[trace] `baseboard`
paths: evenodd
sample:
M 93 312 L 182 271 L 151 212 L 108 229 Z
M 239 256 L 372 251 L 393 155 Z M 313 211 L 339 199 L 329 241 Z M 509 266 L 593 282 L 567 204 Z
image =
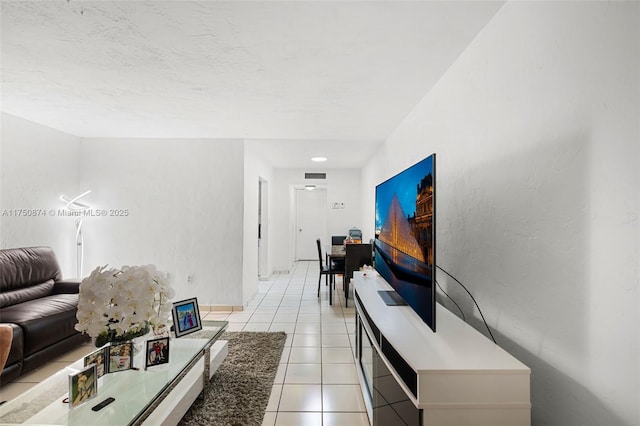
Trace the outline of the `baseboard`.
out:
M 199 310 L 202 311 L 214 312 L 219 311 L 244 311 L 244 307 L 243 306 L 221 305 L 199 305 Z

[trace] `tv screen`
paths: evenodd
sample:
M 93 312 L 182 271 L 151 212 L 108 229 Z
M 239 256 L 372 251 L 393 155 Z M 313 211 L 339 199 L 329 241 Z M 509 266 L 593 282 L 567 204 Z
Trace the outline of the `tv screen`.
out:
M 422 319 L 431 329 L 435 332 L 435 288 L 433 280 L 435 273 L 435 153 L 387 180 L 376 187 L 375 206 L 375 268 L 397 293 Z

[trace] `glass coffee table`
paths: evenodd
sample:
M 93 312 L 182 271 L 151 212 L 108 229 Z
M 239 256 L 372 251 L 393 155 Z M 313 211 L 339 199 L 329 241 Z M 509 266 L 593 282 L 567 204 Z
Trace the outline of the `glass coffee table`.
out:
M 206 386 L 213 372 L 226 356 L 227 350 L 226 342 L 216 342 L 229 325 L 227 321 L 205 321 L 202 330 L 179 338 L 171 338 L 169 348 L 169 362 L 145 370 L 145 350 L 140 350 L 134 356 L 134 369 L 106 374 L 98 380 L 97 396 L 72 409 L 66 401 L 69 393 L 69 376 L 83 368 L 83 359 L 76 361 L 16 398 L 0 406 L 0 425 L 15 424 L 78 425 L 136 425 L 145 424 L 156 425 L 164 422 L 177 423 Z M 91 409 L 109 397 L 116 399 L 97 412 Z

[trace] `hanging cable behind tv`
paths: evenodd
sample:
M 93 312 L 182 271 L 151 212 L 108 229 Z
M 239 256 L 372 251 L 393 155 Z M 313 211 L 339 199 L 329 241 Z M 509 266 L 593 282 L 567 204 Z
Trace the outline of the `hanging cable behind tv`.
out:
M 476 300 L 469 290 L 456 278 L 440 266 L 436 264 L 436 268 L 439 269 L 459 284 L 467 293 L 470 296 L 479 312 L 486 328 L 494 343 L 497 344 L 497 343 L 494 337 Z M 438 285 L 446 296 L 453 300 L 438 284 Z M 462 313 L 462 310 L 454 300 L 454 303 Z M 466 323 L 463 312 L 463 319 Z

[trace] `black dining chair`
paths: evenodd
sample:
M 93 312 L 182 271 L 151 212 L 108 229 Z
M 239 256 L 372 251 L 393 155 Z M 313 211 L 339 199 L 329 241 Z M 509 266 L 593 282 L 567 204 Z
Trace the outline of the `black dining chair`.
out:
M 320 297 L 320 289 L 321 279 L 324 274 L 326 283 L 326 284 L 333 283 L 335 274 L 340 273 L 344 274 L 344 268 L 341 272 L 337 270 L 332 268 L 330 263 L 324 264 L 323 259 L 321 245 L 321 239 L 316 239 L 317 245 L 319 264 L 320 270 L 318 282 L 318 297 Z M 333 285 L 329 285 L 329 298 L 330 304 L 332 304 L 333 292 Z
M 347 236 L 332 236 L 331 239 L 331 244 L 334 245 L 342 245 L 347 238 Z
M 348 300 L 350 279 L 353 277 L 353 272 L 359 270 L 359 268 L 365 265 L 372 265 L 372 244 L 346 244 L 345 267 L 345 272 L 343 280 L 343 284 L 345 299 L 345 306 L 348 306 Z
M 345 265 L 344 264 L 344 258 L 333 258 L 330 263 L 331 268 L 338 271 L 343 271 L 336 274 L 340 274 L 344 272 Z M 339 246 L 344 244 L 344 242 L 347 238 L 347 236 L 331 236 L 331 242 L 332 246 L 337 245 Z M 326 262 L 329 263 L 329 261 Z

